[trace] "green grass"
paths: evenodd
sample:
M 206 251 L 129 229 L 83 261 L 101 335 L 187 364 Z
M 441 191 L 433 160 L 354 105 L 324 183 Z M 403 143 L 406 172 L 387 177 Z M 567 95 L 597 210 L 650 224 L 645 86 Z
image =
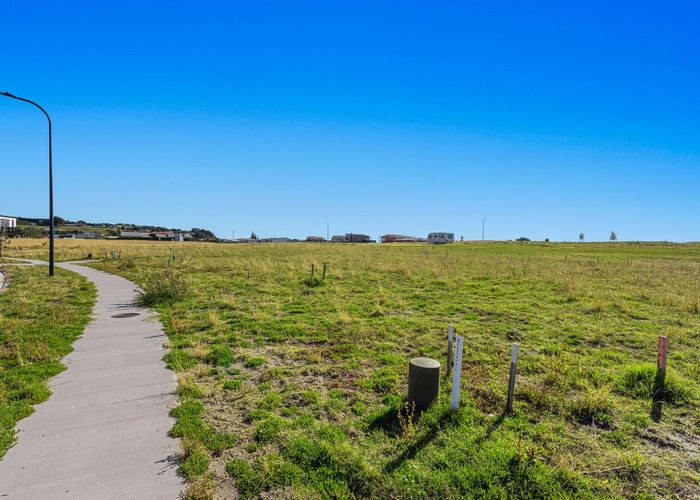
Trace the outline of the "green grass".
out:
M 433 247 L 425 245 L 183 245 L 178 263 L 169 263 L 170 245 L 122 247 L 126 260 L 100 262 L 97 267 L 121 274 L 149 289 L 166 273 L 176 271 L 183 284 L 179 297 L 155 302 L 171 342 L 166 361 L 178 374 L 181 405 L 196 405 L 196 416 L 175 413 L 186 450 L 183 473 L 201 497 L 211 494 L 214 483 L 225 492 L 235 487 L 241 496 L 352 497 L 394 498 L 461 497 L 589 498 L 593 497 L 700 496 L 700 404 L 698 392 L 700 356 L 700 245 L 651 244 L 548 244 L 476 243 Z M 465 337 L 461 408 L 449 413 L 449 382 L 443 381 L 440 398 L 430 410 L 412 419 L 403 411 L 408 358 L 427 355 L 445 363 L 445 336 L 450 323 Z M 658 335 L 669 337 L 669 369 L 661 422 L 649 419 Z M 510 346 L 515 340 L 522 346 L 514 415 L 504 417 Z M 327 261 L 329 273 L 320 286 L 308 287 L 309 268 Z M 216 441 L 216 435 L 237 437 Z
M 51 395 L 46 381 L 66 369 L 59 361 L 72 350 L 71 344 L 82 332 L 89 319 L 89 315 L 95 299 L 95 288 L 85 279 L 73 273 L 57 269 L 54 278 L 46 277 L 46 267 L 8 267 L 4 270 L 11 276 L 11 284 L 0 296 L 0 459 L 15 441 L 14 426 L 19 420 L 28 416 L 34 411 L 32 406 L 47 399 Z

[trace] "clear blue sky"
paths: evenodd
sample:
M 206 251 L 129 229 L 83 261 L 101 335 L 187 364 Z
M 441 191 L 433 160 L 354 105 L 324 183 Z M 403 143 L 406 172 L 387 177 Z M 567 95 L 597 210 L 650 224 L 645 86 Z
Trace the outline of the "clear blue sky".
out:
M 425 234 L 432 230 L 449 230 L 468 239 L 481 238 L 481 217 L 487 216 L 487 238 L 508 239 L 523 235 L 535 239 L 574 240 L 582 230 L 589 240 L 605 240 L 613 228 L 623 240 L 700 240 L 700 8 L 696 2 L 496 2 L 306 2 L 124 1 L 120 2 L 4 0 L 0 20 L 0 89 L 38 100 L 52 113 L 55 129 L 56 215 L 72 219 L 211 228 L 220 236 L 259 234 L 302 237 L 313 234 L 354 232 Z M 31 106 L 0 97 L 0 213 L 46 217 L 46 155 L 44 118 Z

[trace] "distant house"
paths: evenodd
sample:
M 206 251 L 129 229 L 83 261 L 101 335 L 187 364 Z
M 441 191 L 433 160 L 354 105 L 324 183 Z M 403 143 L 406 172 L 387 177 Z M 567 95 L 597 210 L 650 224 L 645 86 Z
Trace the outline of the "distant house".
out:
M 305 241 L 308 242 L 324 242 L 327 240 L 321 236 L 308 236 Z
M 398 234 L 387 234 L 380 237 L 383 244 L 384 243 L 410 243 L 423 242 L 427 239 L 411 236 Z
M 0 229 L 5 229 L 16 228 L 17 226 L 17 222 L 16 218 L 4 216 L 0 216 Z
M 100 237 L 99 233 L 95 232 L 78 232 L 74 234 L 74 237 L 80 239 L 97 239 Z
M 150 238 L 151 233 L 146 232 L 130 231 L 123 231 L 120 233 L 120 237 L 125 238 L 141 238 L 146 239 Z
M 172 231 L 156 231 L 152 233 L 150 233 L 150 237 L 155 238 L 159 240 L 174 240 L 176 236 L 176 233 Z
M 454 243 L 454 233 L 444 232 L 433 232 L 428 234 L 427 242 L 430 244 L 437 244 Z
M 352 233 L 346 233 L 344 236 L 336 235 L 332 237 L 331 242 L 354 243 L 370 243 L 374 242 L 369 235 Z
M 153 232 L 137 231 L 122 231 L 119 237 L 126 239 L 156 239 L 162 241 L 168 240 L 181 242 L 182 241 L 194 239 L 192 235 L 188 233 L 177 232 L 173 231 L 157 231 Z
M 264 238 L 259 239 L 257 240 L 261 243 L 287 243 L 291 242 L 291 239 L 287 237 L 273 237 L 269 238 Z

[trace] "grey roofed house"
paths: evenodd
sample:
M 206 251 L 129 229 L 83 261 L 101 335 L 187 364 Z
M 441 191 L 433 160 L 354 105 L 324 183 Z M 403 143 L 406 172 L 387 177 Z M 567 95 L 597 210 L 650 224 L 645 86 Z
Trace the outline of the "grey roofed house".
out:
M 147 239 L 150 238 L 151 233 L 147 232 L 129 231 L 121 231 L 120 236 L 120 237 L 125 238 L 143 238 Z
M 431 244 L 439 244 L 450 243 L 454 242 L 454 233 L 446 232 L 432 232 L 428 234 L 427 242 Z
M 331 242 L 356 243 L 368 243 L 373 242 L 369 235 L 353 233 L 346 233 L 344 236 L 336 235 L 332 237 Z
M 258 242 L 263 243 L 288 243 L 292 240 L 288 237 L 271 237 L 269 238 L 262 238 L 258 239 Z

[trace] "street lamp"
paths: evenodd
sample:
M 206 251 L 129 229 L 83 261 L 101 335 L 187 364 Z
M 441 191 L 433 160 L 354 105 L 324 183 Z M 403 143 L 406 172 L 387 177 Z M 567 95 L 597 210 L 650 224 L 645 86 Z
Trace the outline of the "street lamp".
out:
M 1 95 L 14 99 L 26 102 L 33 105 L 43 112 L 48 121 L 49 159 L 49 224 L 50 228 L 49 239 L 49 276 L 54 276 L 54 220 L 53 197 L 53 183 L 52 160 L 52 124 L 49 116 L 45 109 L 35 102 L 28 99 L 16 96 L 8 92 L 0 92 Z
M 482 222 L 482 241 L 486 240 L 485 239 L 485 221 L 487 218 L 488 217 L 483 217 Z

